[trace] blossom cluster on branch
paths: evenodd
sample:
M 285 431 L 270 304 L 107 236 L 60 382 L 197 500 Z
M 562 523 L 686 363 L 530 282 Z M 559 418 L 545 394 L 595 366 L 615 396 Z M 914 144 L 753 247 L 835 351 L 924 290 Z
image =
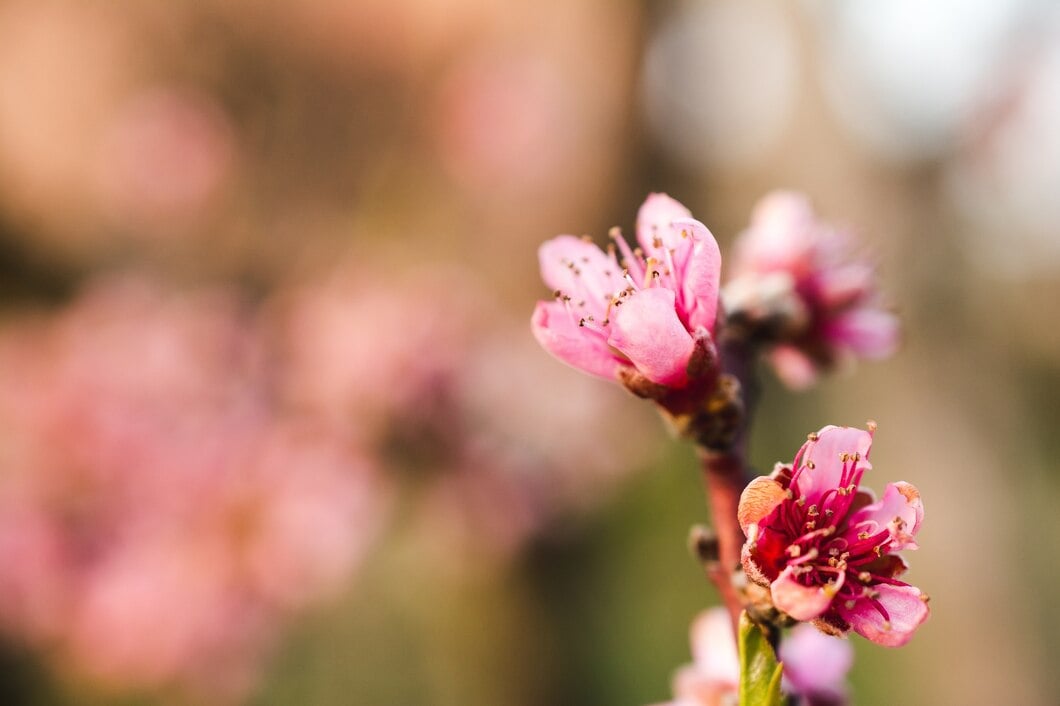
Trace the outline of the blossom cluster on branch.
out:
M 785 690 L 809 703 L 843 703 L 842 680 L 851 658 L 847 647 L 836 639 L 850 629 L 883 646 L 903 646 L 929 615 L 926 594 L 899 578 L 909 568 L 897 552 L 918 548 L 915 539 L 923 518 L 923 504 L 915 487 L 905 482 L 890 483 L 879 500 L 859 484 L 868 469 L 875 422 L 866 430 L 829 426 L 811 434 L 790 465 L 778 464 L 772 475 L 750 479 L 746 442 L 757 398 L 755 363 L 764 357 L 787 386 L 804 390 L 826 372 L 854 358 L 881 359 L 896 350 L 899 325 L 880 295 L 875 268 L 867 258 L 855 255 L 850 234 L 818 219 L 806 198 L 790 191 L 768 194 L 754 209 L 750 226 L 737 238 L 731 276 L 723 288 L 720 249 L 709 229 L 677 201 L 663 194 L 651 194 L 640 208 L 636 225 L 637 247 L 631 249 L 616 228 L 605 252 L 587 238 L 563 235 L 546 242 L 539 250 L 541 275 L 555 299 L 537 303 L 531 327 L 542 346 L 560 360 L 593 375 L 619 382 L 637 396 L 653 400 L 676 432 L 699 446 L 715 524 L 714 534 L 698 533 L 696 547 L 729 610 L 699 618 L 692 629 L 696 664 L 677 673 L 675 692 L 679 706 L 727 703 L 739 687 L 742 704 L 752 676 L 738 672 L 732 625 L 743 610 L 763 632 L 771 659 L 782 658 Z M 826 635 L 811 637 L 801 626 L 782 643 L 782 630 L 809 621 Z M 753 688 L 780 689 L 779 682 Z

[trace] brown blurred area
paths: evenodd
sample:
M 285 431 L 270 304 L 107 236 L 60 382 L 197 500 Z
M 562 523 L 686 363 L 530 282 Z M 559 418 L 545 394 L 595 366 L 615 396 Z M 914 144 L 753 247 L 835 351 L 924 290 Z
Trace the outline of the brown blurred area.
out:
M 1060 579 L 1060 464 L 1060 331 L 1051 312 L 1060 291 L 1060 13 L 1043 1 L 888 3 L 548 0 L 536 3 L 477 0 L 90 3 L 74 0 L 0 1 L 0 307 L 6 340 L 91 310 L 84 297 L 128 277 L 164 292 L 140 305 L 136 327 L 172 316 L 194 348 L 192 384 L 164 367 L 163 421 L 204 418 L 215 431 L 249 408 L 275 424 L 358 447 L 382 487 L 372 530 L 325 522 L 312 525 L 324 546 L 313 577 L 341 563 L 324 597 L 274 610 L 283 629 L 241 632 L 255 662 L 223 698 L 255 704 L 629 705 L 668 699 L 670 672 L 688 659 L 687 623 L 716 598 L 683 546 L 688 526 L 708 520 L 691 449 L 667 438 L 645 404 L 564 368 L 536 348 L 527 324 L 534 301 L 549 296 L 538 276 L 536 246 L 556 233 L 591 234 L 599 244 L 612 224 L 629 229 L 646 193 L 663 190 L 686 204 L 717 236 L 724 257 L 760 195 L 779 187 L 807 192 L 823 217 L 856 229 L 880 263 L 884 288 L 904 322 L 904 347 L 893 359 L 845 370 L 805 394 L 788 393 L 764 371 L 765 395 L 753 434 L 752 461 L 761 468 L 789 459 L 807 432 L 825 425 L 879 421 L 871 487 L 900 478 L 920 487 L 927 515 L 909 578 L 932 596 L 932 616 L 908 647 L 893 652 L 859 640 L 852 678 L 856 703 L 1051 704 L 1060 690 L 1051 657 L 1060 646 L 1060 614 L 1050 590 Z M 83 670 L 54 628 L 46 640 L 14 618 L 1 620 L 0 702 L 30 704 L 195 702 L 203 696 Z M 148 348 L 51 336 L 47 355 L 72 369 L 91 351 L 108 375 L 143 365 Z M 268 595 L 307 546 L 286 539 L 261 550 Z M 58 364 L 41 352 L 40 387 L 97 412 L 95 387 L 62 388 Z M 26 474 L 21 437 L 0 431 L 0 478 Z M 40 396 L 19 387 L 0 412 L 6 426 Z M 10 560 L 0 571 L 0 596 L 13 577 L 30 571 Z M 209 323 L 185 323 L 205 297 Z M 81 467 L 62 454 L 47 470 Z M 158 611 L 181 611 L 179 591 Z M 119 414 L 129 414 L 129 392 L 121 386 Z M 0 492 L 0 513 L 21 507 Z M 368 550 L 349 533 L 371 532 Z

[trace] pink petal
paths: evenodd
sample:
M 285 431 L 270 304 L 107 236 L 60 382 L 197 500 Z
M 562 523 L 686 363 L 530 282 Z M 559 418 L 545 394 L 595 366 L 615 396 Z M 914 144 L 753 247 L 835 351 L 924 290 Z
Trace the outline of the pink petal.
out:
M 773 602 L 776 607 L 798 621 L 807 621 L 822 615 L 831 605 L 834 597 L 844 581 L 845 574 L 840 573 L 834 583 L 826 586 L 805 586 L 797 582 L 794 576 L 795 566 L 788 566 L 770 586 Z
M 845 680 L 853 662 L 853 650 L 849 642 L 842 638 L 826 635 L 810 624 L 800 624 L 793 629 L 780 645 L 779 656 L 784 665 L 784 675 L 791 691 L 806 695 L 841 695 L 845 690 Z
M 697 673 L 709 682 L 734 686 L 739 682 L 739 664 L 735 637 L 731 618 L 726 608 L 718 607 L 704 611 L 697 616 L 691 628 L 691 643 L 693 656 Z
M 756 204 L 749 229 L 739 236 L 736 246 L 736 271 L 740 273 L 748 271 L 763 272 L 786 270 L 798 275 L 803 273 L 813 246 L 813 233 L 817 223 L 812 208 L 805 196 L 794 192 L 776 191 L 765 196 Z
M 833 426 L 829 425 L 821 429 L 816 436 L 816 440 L 807 441 L 800 452 L 802 467 L 795 481 L 799 493 L 812 503 L 826 491 L 838 487 L 841 481 L 844 467 L 843 455 L 858 454 L 857 466 L 867 470 L 872 467 L 867 460 L 872 445 L 872 433 L 863 429 Z
M 574 322 L 563 304 L 556 302 L 542 302 L 537 303 L 532 319 L 532 330 L 536 339 L 547 351 L 560 360 L 587 373 L 607 379 L 615 380 L 621 362 L 610 349 L 603 337 L 587 328 L 580 327 Z
M 679 280 L 682 291 L 682 297 L 689 329 L 694 331 L 700 326 L 713 333 L 716 323 L 720 283 L 721 255 L 717 242 L 705 225 L 695 219 L 677 219 L 672 224 L 678 233 L 687 232 L 694 243 L 685 263 L 674 263 L 683 274 Z
M 652 193 L 647 198 L 638 211 L 636 226 L 638 243 L 648 253 L 655 251 L 654 238 L 658 237 L 662 242 L 662 247 L 677 249 L 685 247 L 679 231 L 672 226 L 675 220 L 691 218 L 691 212 L 681 203 L 664 193 Z
M 608 343 L 629 358 L 650 381 L 673 387 L 680 387 L 687 383 L 687 365 L 694 348 L 694 340 L 679 319 L 675 309 L 675 293 L 667 288 L 658 287 L 639 291 L 623 301 L 622 305 L 614 310 Z
M 896 586 L 881 584 L 873 587 L 878 593 L 878 601 L 888 613 L 889 621 L 866 599 L 858 600 L 852 610 L 840 605 L 839 613 L 857 633 L 878 644 L 890 647 L 898 647 L 907 643 L 915 631 L 929 616 L 929 608 L 921 591 L 914 586 Z
M 796 347 L 788 345 L 778 345 L 771 352 L 769 358 L 778 377 L 788 388 L 797 391 L 806 389 L 815 384 L 818 378 L 817 366 L 809 357 Z
M 726 699 L 736 695 L 738 687 L 738 678 L 719 682 L 706 677 L 697 669 L 696 665 L 686 665 L 677 670 L 672 679 L 672 689 L 676 700 L 659 706 L 718 706 L 727 702 Z
M 868 359 L 881 359 L 892 355 L 898 347 L 900 336 L 900 327 L 896 316 L 889 312 L 874 308 L 858 308 L 829 322 L 823 334 L 837 346 L 844 347 L 860 357 Z
M 614 260 L 593 243 L 570 235 L 561 235 L 547 241 L 540 246 L 538 254 L 542 278 L 549 287 L 571 297 L 571 302 L 579 316 L 592 315 L 602 321 L 610 298 L 626 286 L 621 277 L 621 269 Z M 585 307 L 580 306 L 581 302 L 585 302 Z
M 853 262 L 841 266 L 824 269 L 816 274 L 817 292 L 823 305 L 830 310 L 838 310 L 849 306 L 858 301 L 862 301 L 871 294 L 875 285 L 876 272 L 874 267 L 864 262 Z
M 919 530 L 924 514 L 923 504 L 918 490 L 911 484 L 904 482 L 888 483 L 882 499 L 852 514 L 849 521 L 850 526 L 855 527 L 865 522 L 875 523 L 868 531 L 875 532 L 886 527 L 890 530 L 892 539 L 891 551 L 919 548 L 914 538 Z

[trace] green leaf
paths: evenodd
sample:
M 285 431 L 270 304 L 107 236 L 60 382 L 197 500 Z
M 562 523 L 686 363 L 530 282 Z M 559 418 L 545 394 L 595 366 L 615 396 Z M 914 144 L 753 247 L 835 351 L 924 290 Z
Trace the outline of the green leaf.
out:
M 745 611 L 740 615 L 738 645 L 741 674 L 740 678 L 739 699 L 740 706 L 782 706 L 782 697 L 780 688 L 782 672 L 782 664 L 778 662 L 775 653 L 762 628 L 751 621 Z

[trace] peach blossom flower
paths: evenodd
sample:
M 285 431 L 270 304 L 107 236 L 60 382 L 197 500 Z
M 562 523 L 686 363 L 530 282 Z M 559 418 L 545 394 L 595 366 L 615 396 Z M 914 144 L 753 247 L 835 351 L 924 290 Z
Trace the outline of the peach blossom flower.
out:
M 908 567 L 897 551 L 917 548 L 915 537 L 923 519 L 923 507 L 918 490 L 907 482 L 889 483 L 881 500 L 876 501 L 868 490 L 859 488 L 864 473 L 871 468 L 869 458 L 875 425 L 870 422 L 869 431 L 829 425 L 810 435 L 790 466 L 779 464 L 772 474 L 755 479 L 742 493 L 738 516 L 747 538 L 743 551 L 743 567 L 751 581 L 770 588 L 774 606 L 799 621 L 812 621 L 823 630 L 840 634 L 851 629 L 880 645 L 903 646 L 929 615 L 926 594 L 898 578 Z
M 732 324 L 750 327 L 752 334 L 770 346 L 769 357 L 779 377 L 791 388 L 802 389 L 814 383 L 820 372 L 849 357 L 879 359 L 891 355 L 897 346 L 899 333 L 897 318 L 883 306 L 878 295 L 875 269 L 867 261 L 850 258 L 850 235 L 818 220 L 805 196 L 790 192 L 774 192 L 761 199 L 755 208 L 750 227 L 737 239 L 731 279 L 722 292 L 726 310 Z
M 532 318 L 533 332 L 542 346 L 557 358 L 580 370 L 607 379 L 629 380 L 632 374 L 667 388 L 685 388 L 699 373 L 695 368 L 704 347 L 714 347 L 711 338 L 716 322 L 721 257 L 715 240 L 705 225 L 693 219 L 685 207 L 665 194 L 651 194 L 640 208 L 637 219 L 637 238 L 641 247 L 632 252 L 619 233 L 611 232 L 622 258 L 611 247 L 606 254 L 590 242 L 568 235 L 559 236 L 540 246 L 539 255 L 542 278 L 555 291 L 556 301 L 538 303 Z

